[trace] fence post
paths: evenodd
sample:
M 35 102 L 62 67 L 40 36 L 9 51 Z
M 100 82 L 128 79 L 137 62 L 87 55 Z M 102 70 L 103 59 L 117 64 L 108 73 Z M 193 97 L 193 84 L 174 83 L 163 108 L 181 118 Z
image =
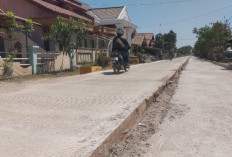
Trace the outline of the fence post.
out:
M 32 70 L 33 74 L 37 74 L 37 52 L 39 48 L 39 46 L 29 46 L 29 59 L 30 63 L 32 66 Z
M 77 66 L 77 61 L 76 63 L 77 57 L 76 50 L 73 49 L 72 51 L 73 55 L 73 59 L 72 60 L 74 68 L 75 67 Z

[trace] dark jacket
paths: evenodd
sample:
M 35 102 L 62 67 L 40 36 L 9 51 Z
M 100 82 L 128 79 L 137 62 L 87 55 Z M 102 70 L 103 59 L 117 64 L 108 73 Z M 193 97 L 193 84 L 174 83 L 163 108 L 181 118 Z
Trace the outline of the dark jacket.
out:
M 131 47 L 127 41 L 127 40 L 119 36 L 116 36 L 115 38 L 114 36 L 113 43 L 112 51 L 127 52 L 128 52 L 128 51 Z

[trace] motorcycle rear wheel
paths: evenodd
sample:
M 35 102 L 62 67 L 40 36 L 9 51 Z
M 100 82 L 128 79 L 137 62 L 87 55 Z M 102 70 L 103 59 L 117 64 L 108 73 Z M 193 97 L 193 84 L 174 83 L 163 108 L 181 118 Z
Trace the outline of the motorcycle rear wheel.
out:
M 115 74 L 119 73 L 120 69 L 118 68 L 117 63 L 113 63 L 113 68 L 114 74 Z

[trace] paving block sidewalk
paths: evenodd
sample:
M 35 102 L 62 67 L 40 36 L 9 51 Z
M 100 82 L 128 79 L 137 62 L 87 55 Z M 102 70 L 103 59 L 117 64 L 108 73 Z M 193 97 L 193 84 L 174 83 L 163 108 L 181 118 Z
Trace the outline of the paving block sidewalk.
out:
M 5 157 L 65 157 L 86 157 L 104 141 L 130 114 L 145 98 L 149 98 L 161 85 L 163 85 L 188 58 L 184 57 L 168 61 L 162 61 L 132 66 L 129 72 L 117 75 L 113 75 L 111 70 L 83 75 L 74 76 L 59 78 L 46 79 L 21 83 L 0 83 L 0 156 Z

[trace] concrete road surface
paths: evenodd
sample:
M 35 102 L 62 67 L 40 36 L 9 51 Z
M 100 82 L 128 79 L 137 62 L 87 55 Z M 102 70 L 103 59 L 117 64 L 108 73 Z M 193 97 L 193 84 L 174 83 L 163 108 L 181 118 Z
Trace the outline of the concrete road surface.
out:
M 174 59 L 173 61 L 163 61 L 133 66 L 129 72 L 117 75 L 113 75 L 111 70 L 84 75 L 67 77 L 54 79 L 48 79 L 32 81 L 21 83 L 0 83 L 0 157 L 77 157 L 88 156 L 90 152 L 94 150 L 114 130 L 118 127 L 121 122 L 146 98 L 150 96 L 155 91 L 187 60 L 187 57 Z
M 194 58 L 191 58 L 187 68 L 181 74 L 177 90 L 171 101 L 172 107 L 160 128 L 158 133 L 155 134 L 149 141 L 152 146 L 149 152 L 144 157 L 221 157 L 232 157 L 232 72 L 214 64 Z

